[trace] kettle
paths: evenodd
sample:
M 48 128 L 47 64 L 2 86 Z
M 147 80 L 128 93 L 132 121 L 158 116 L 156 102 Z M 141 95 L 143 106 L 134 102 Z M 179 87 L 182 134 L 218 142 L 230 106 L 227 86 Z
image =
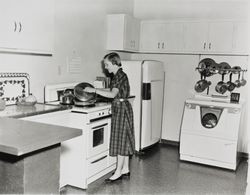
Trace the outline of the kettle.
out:
M 61 97 L 60 98 L 60 103 L 64 105 L 73 105 L 74 103 L 75 96 L 73 94 L 71 90 L 66 89 L 66 91 L 65 89 Z

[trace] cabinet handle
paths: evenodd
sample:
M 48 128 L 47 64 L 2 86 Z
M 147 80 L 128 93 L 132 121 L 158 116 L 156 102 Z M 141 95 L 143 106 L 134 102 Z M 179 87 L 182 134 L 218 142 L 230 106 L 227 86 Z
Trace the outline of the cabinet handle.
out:
M 162 49 L 166 48 L 164 46 L 164 41 L 162 44 Z
M 15 20 L 14 25 L 14 32 L 16 32 L 17 28 L 17 24 Z
M 158 49 L 160 49 L 160 42 L 158 42 Z
M 96 160 L 91 162 L 91 164 L 93 164 L 97 162 L 106 158 L 107 156 L 108 155 L 104 156 Z
M 204 42 L 203 49 L 204 47 L 204 51 L 206 47 L 206 42 Z
M 22 25 L 20 21 L 19 23 L 19 32 L 23 31 L 22 30 Z
M 211 48 L 211 43 L 209 43 L 209 51 Z

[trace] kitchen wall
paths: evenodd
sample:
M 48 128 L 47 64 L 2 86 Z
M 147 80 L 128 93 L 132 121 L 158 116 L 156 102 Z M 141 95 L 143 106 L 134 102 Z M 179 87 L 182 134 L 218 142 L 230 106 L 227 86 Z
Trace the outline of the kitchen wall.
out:
M 56 83 L 77 81 L 81 82 L 85 81 L 92 82 L 97 75 L 102 75 L 101 65 L 100 62 L 102 58 L 107 52 L 105 49 L 106 39 L 106 21 L 105 16 L 109 13 L 125 13 L 132 14 L 133 10 L 133 0 L 55 0 L 55 43 L 53 56 L 46 56 L 6 53 L 0 53 L 0 68 L 1 72 L 26 72 L 30 74 L 31 84 L 31 92 L 37 97 L 38 101 L 43 101 L 43 89 L 45 84 L 50 83 Z M 69 73 L 68 68 L 70 60 L 78 59 L 81 65 L 79 73 Z M 126 60 L 130 55 L 123 53 L 122 56 Z
M 232 65 L 239 65 L 247 69 L 249 62 L 247 56 L 237 56 L 233 57 L 229 56 L 207 56 L 195 55 L 165 54 L 134 54 L 131 59 L 153 59 L 163 61 L 165 70 L 165 88 L 164 111 L 162 130 L 162 138 L 166 140 L 179 141 L 180 130 L 184 101 L 188 98 L 194 96 L 194 84 L 200 79 L 199 75 L 195 70 L 200 60 L 205 57 L 211 57 L 218 63 L 225 61 Z M 207 20 L 228 19 L 247 20 L 248 16 L 248 1 L 244 0 L 240 1 L 234 0 L 135 0 L 134 15 L 137 18 L 145 20 L 149 19 L 166 20 Z M 247 135 L 247 130 L 249 125 L 248 114 L 248 103 L 244 104 L 245 109 L 240 128 L 239 138 L 240 142 L 239 149 L 243 152 L 248 152 L 247 145 L 248 140 Z M 250 90 L 249 84 L 244 88 L 240 89 L 241 97 L 247 100 L 247 95 Z M 212 83 L 217 83 L 219 78 L 218 76 L 214 76 Z
M 190 19 L 243 19 L 243 20 L 247 18 L 248 10 L 248 0 L 135 0 L 134 11 L 134 16 L 139 18 L 146 19 Z

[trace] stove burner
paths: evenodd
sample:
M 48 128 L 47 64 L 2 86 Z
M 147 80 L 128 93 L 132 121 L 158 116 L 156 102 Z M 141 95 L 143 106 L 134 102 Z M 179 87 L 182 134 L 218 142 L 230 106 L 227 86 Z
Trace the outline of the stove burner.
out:
M 93 102 L 93 104 L 87 104 L 85 105 L 83 104 L 84 105 L 78 104 L 73 105 L 76 107 L 87 107 L 87 108 L 91 107 L 95 107 L 96 106 Z

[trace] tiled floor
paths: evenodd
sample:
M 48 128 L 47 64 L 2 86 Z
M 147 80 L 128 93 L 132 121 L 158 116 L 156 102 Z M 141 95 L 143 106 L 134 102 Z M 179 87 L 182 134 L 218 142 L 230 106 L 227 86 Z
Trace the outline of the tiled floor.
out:
M 130 179 L 125 179 L 109 184 L 104 183 L 104 179 L 109 177 L 110 174 L 90 184 L 87 190 L 83 190 L 68 186 L 61 190 L 61 194 L 210 194 L 241 195 L 245 194 L 247 173 L 247 163 L 245 159 L 240 163 L 236 172 L 224 169 L 192 163 L 181 161 L 179 159 L 178 148 L 174 146 L 164 145 L 159 144 L 147 151 L 144 155 L 134 156 L 131 160 L 131 174 Z

